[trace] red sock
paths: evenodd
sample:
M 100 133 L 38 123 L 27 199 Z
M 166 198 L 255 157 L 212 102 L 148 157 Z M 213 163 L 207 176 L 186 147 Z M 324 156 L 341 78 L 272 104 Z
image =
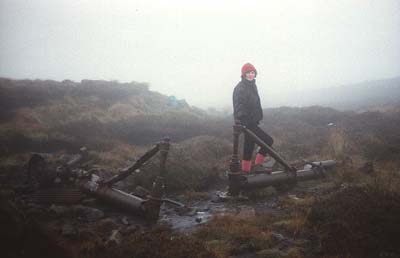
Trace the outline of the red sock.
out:
M 251 167 L 251 161 L 249 160 L 242 160 L 242 171 L 246 173 L 250 173 Z
M 265 156 L 259 153 L 256 155 L 255 164 L 256 165 L 260 165 L 264 163 Z

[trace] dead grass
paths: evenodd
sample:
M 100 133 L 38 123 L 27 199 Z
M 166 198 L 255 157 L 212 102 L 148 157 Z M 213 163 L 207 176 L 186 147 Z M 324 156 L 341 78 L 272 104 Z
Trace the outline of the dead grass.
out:
M 320 242 L 325 255 L 331 256 L 350 257 L 382 257 L 382 255 L 389 255 L 389 257 L 396 257 L 400 255 L 400 248 L 398 244 L 398 236 L 400 233 L 400 177 L 398 173 L 381 171 L 377 171 L 373 176 L 365 176 L 359 175 L 359 178 L 351 184 L 343 185 L 342 189 L 316 201 L 312 208 L 308 221 L 315 229 L 316 235 L 319 236 Z
M 257 225 L 261 221 L 255 222 L 255 217 L 247 217 L 226 216 L 222 217 L 217 217 L 197 231 L 195 234 L 196 237 L 210 243 L 208 247 L 211 252 L 218 254 L 218 257 L 229 257 L 230 255 L 239 254 L 244 252 L 261 250 L 272 247 L 273 243 L 271 233 L 268 229 Z
M 188 190 L 183 193 L 184 199 L 185 201 L 191 203 L 189 202 L 200 201 L 205 201 L 210 199 L 210 194 L 207 192 L 202 192 L 198 191 Z
M 123 143 L 117 143 L 111 150 L 102 152 L 93 152 L 97 157 L 97 164 L 107 167 L 116 169 L 121 168 L 127 166 L 129 161 L 133 161 L 134 159 L 139 157 L 141 152 L 143 151 L 142 148 L 135 147 L 131 145 Z
M 126 237 L 119 246 L 108 248 L 102 253 L 97 255 L 96 257 L 110 257 L 133 258 L 147 258 L 151 257 L 164 258 L 186 258 L 190 257 L 197 258 L 212 258 L 219 257 L 206 249 L 207 245 L 197 239 L 190 236 L 179 234 L 170 234 L 172 233 L 161 231 L 163 232 L 141 233 L 136 233 Z
M 306 233 L 308 233 L 308 228 L 307 219 L 310 213 L 311 208 L 315 201 L 315 197 L 311 195 L 300 198 L 294 195 L 290 195 L 279 201 L 279 206 L 288 210 L 289 211 L 288 215 L 284 216 L 281 220 L 276 221 L 273 225 L 275 229 L 282 231 L 294 239 L 302 236 Z

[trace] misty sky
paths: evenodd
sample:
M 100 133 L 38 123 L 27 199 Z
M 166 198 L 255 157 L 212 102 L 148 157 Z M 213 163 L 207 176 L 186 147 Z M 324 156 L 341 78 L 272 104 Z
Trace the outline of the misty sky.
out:
M 265 106 L 284 98 L 285 94 L 305 89 L 333 86 L 376 79 L 400 76 L 400 0 L 331 0 L 228 1 L 178 1 L 174 0 L 156 1 L 46 0 L 0 0 L 0 76 L 18 79 L 36 79 L 71 80 L 95 79 L 148 82 L 151 90 L 185 99 L 192 105 L 203 107 L 213 106 L 220 107 L 231 105 L 232 90 L 239 80 L 241 66 L 246 62 L 254 63 L 259 73 L 257 83 L 261 97 Z

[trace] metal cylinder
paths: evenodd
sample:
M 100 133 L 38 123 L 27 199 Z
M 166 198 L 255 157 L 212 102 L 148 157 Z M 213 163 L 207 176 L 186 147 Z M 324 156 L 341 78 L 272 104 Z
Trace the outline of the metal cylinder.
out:
M 324 168 L 326 168 L 336 165 L 336 161 L 334 160 L 327 160 L 323 161 L 319 161 L 311 162 L 315 165 L 320 166 Z
M 131 211 L 135 213 L 141 213 L 141 214 L 145 213 L 145 205 L 144 207 L 145 200 L 138 197 L 119 190 L 114 188 L 111 188 L 107 186 L 102 186 L 97 188 L 95 192 L 92 193 L 101 200 L 119 208 L 127 211 Z
M 239 195 L 240 191 L 240 183 L 241 179 L 240 170 L 240 165 L 238 155 L 239 141 L 239 137 L 243 129 L 242 126 L 238 125 L 234 125 L 233 128 L 233 151 L 229 167 L 229 173 L 228 171 L 229 181 L 229 187 L 228 191 L 231 196 L 235 196 Z
M 260 188 L 264 187 L 280 185 L 280 184 L 293 182 L 296 178 L 294 177 L 292 173 L 288 173 L 284 172 L 285 173 L 276 173 L 271 175 L 265 174 L 252 175 L 246 176 L 246 180 L 242 181 L 241 189 L 249 189 Z
M 327 160 L 325 161 L 316 161 L 311 163 L 317 166 L 313 166 L 309 164 L 304 167 L 304 169 L 296 171 L 296 176 L 292 173 L 288 173 L 285 171 L 276 171 L 271 174 L 259 174 L 255 175 L 243 176 L 244 180 L 241 181 L 241 189 L 251 189 L 272 186 L 276 186 L 282 184 L 291 183 L 319 178 L 324 176 L 322 169 L 334 166 L 337 162 L 333 160 Z
M 166 162 L 170 146 L 170 140 L 169 138 L 165 138 L 159 145 L 160 157 L 160 174 L 158 174 L 162 177 L 165 177 L 166 175 Z

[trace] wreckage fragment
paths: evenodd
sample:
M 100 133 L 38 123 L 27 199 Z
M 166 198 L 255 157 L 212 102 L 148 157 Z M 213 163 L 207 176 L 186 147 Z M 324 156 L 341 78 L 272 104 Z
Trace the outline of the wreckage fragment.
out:
M 146 219 L 153 220 L 157 220 L 162 201 L 183 207 L 182 203 L 167 199 L 163 199 L 165 186 L 166 164 L 170 144 L 168 137 L 162 141 L 158 143 L 141 157 L 131 166 L 120 171 L 121 172 L 103 183 L 96 174 L 85 171 L 76 170 L 72 169 L 77 166 L 84 156 L 82 155 L 76 157 L 67 163 L 55 173 L 51 174 L 43 157 L 38 154 L 33 154 L 29 164 L 29 173 L 31 181 L 37 188 L 33 195 L 34 202 L 43 203 L 72 204 L 78 202 L 82 199 L 84 193 L 88 194 L 113 206 L 126 211 L 145 216 Z M 144 164 L 160 151 L 160 173 L 153 183 L 152 191 L 144 190 L 142 196 L 127 193 L 118 189 L 111 187 L 116 183 L 126 178 Z M 72 181 L 74 186 L 69 186 Z
M 312 162 L 307 162 L 303 169 L 299 170 L 289 164 L 274 150 L 253 133 L 251 130 L 241 125 L 233 125 L 233 152 L 230 164 L 230 170 L 228 171 L 229 185 L 228 193 L 232 196 L 237 196 L 241 191 L 253 189 L 290 183 L 294 184 L 298 181 L 313 179 L 323 177 L 326 168 L 334 166 L 337 163 L 333 160 L 331 160 Z M 240 172 L 240 164 L 238 156 L 239 137 L 241 133 L 245 133 L 261 146 L 267 149 L 269 154 L 280 164 L 284 167 L 285 171 L 276 171 L 269 174 L 254 174 L 246 175 Z

